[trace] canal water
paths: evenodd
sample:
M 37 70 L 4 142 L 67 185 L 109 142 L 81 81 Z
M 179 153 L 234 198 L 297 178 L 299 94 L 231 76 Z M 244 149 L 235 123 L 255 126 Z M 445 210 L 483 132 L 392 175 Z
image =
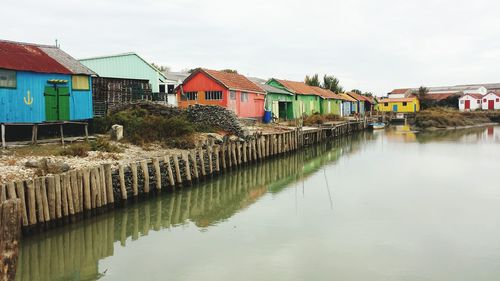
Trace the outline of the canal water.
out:
M 134 204 L 97 217 L 26 238 L 22 241 L 17 280 L 274 280 L 454 280 L 496 280 L 500 275 L 500 127 L 479 128 L 416 134 L 404 126 L 381 131 L 361 133 L 250 167 L 243 168 L 205 182 L 194 188 L 187 188 Z

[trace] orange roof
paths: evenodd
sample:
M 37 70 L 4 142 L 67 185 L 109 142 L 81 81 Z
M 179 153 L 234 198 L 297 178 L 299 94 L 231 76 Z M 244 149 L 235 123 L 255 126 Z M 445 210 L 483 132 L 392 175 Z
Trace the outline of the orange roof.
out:
M 353 102 L 354 100 L 354 102 L 356 101 L 358 101 L 345 93 L 341 94 L 340 95 L 345 98 L 345 100 Z
M 359 101 L 369 101 L 365 96 L 358 94 L 354 92 L 347 92 L 349 93 L 345 93 L 347 94 L 353 98 Z
M 337 94 L 336 94 L 330 90 L 325 89 L 318 87 L 316 87 L 312 86 L 312 87 L 316 92 L 316 94 L 323 98 L 336 99 L 341 100 L 345 100 L 345 98 Z
M 316 89 L 315 91 L 314 87 L 308 85 L 303 82 L 290 81 L 286 80 L 274 79 L 277 81 L 285 87 L 290 90 L 296 94 L 309 95 L 318 95 Z
M 404 94 L 408 92 L 408 90 L 411 90 L 407 88 L 405 89 L 395 89 L 390 93 L 393 94 Z
M 206 69 L 200 69 L 194 73 L 203 72 L 217 81 L 227 88 L 233 90 L 237 90 L 257 93 L 261 93 L 265 94 L 265 90 L 264 90 L 256 84 L 254 83 L 244 76 L 236 73 L 232 73 L 221 71 L 212 70 Z M 188 80 L 189 78 L 185 79 Z
M 386 98 L 381 100 L 380 99 L 379 103 L 383 103 L 398 102 L 413 102 L 413 101 L 418 99 L 414 98 Z

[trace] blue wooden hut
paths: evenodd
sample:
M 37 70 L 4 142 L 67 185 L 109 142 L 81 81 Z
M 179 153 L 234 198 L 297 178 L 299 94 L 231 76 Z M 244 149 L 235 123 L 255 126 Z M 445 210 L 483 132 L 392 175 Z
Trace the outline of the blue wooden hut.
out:
M 60 123 L 92 119 L 92 96 L 91 77 L 96 74 L 56 46 L 39 45 L 0 40 L 0 122 L 2 126 L 2 137 L 5 133 L 5 125 L 28 124 L 40 124 L 52 122 Z

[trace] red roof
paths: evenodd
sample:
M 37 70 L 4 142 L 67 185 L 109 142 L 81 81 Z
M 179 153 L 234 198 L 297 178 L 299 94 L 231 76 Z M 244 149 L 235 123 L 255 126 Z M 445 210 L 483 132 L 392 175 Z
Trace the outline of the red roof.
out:
M 446 99 L 451 96 L 456 95 L 458 94 L 455 92 L 453 93 L 448 93 L 430 94 L 426 94 L 424 97 L 424 99 L 429 100 L 437 100 L 437 101 Z
M 244 76 L 236 73 L 232 73 L 221 71 L 203 69 L 198 70 L 205 73 L 209 76 L 216 80 L 227 88 L 232 90 L 236 90 L 252 92 L 265 94 L 267 92 L 260 87 L 254 83 Z
M 483 95 L 479 94 L 478 94 L 468 93 L 470 94 L 466 94 L 461 97 L 470 96 L 473 98 L 478 99 L 482 99 Z
M 274 79 L 277 81 L 289 90 L 297 94 L 308 95 L 318 95 L 317 90 L 314 89 L 314 87 L 308 85 L 303 82 L 299 82 L 293 81 Z
M 0 41 L 0 68 L 22 71 L 30 71 L 42 73 L 48 73 L 71 74 L 72 72 L 40 49 L 37 45 L 5 41 Z
M 309 86 L 311 87 L 315 90 L 316 94 L 323 98 L 335 99 L 342 100 L 346 100 L 345 98 L 337 94 L 336 94 L 330 90 L 324 89 L 319 87 Z
M 362 95 L 358 94 L 354 92 L 348 92 L 347 94 L 355 99 L 359 101 L 366 101 L 371 102 L 368 98 Z
M 383 103 L 398 102 L 412 102 L 417 99 L 415 98 L 387 98 L 380 100 L 379 103 Z
M 393 94 L 405 94 L 411 89 L 405 88 L 407 89 L 395 89 L 390 93 Z
M 488 92 L 487 95 L 490 94 L 496 95 L 496 96 L 500 97 L 500 91 L 490 91 L 492 92 Z

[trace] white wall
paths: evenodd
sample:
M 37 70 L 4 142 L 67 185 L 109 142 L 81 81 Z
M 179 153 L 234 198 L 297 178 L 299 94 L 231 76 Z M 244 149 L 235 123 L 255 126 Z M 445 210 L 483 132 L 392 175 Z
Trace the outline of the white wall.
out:
M 466 94 L 479 94 L 483 95 L 483 96 L 487 94 L 487 89 L 484 87 L 479 87 L 478 89 L 474 90 L 464 90 L 463 93 Z
M 484 110 L 488 110 L 489 101 L 492 100 L 494 101 L 494 108 L 495 110 L 499 110 L 500 108 L 500 97 L 492 93 L 490 93 L 484 96 L 483 95 L 482 108 Z M 485 100 L 486 98 L 486 102 Z
M 470 101 L 470 108 L 471 112 L 473 110 L 481 109 L 482 105 L 482 100 L 480 99 L 475 98 L 469 95 L 465 95 L 459 99 L 459 110 L 461 111 L 465 111 L 465 101 L 468 100 Z

